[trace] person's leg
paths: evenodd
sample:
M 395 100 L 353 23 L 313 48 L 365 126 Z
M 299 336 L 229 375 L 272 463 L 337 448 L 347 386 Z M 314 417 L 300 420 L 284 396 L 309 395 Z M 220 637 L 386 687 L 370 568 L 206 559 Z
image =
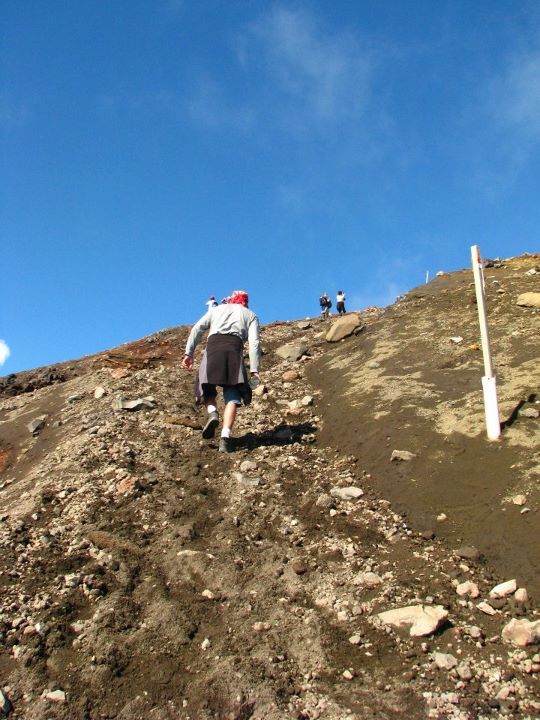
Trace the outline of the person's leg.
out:
M 224 386 L 223 390 L 225 405 L 219 450 L 221 452 L 230 452 L 233 450 L 232 431 L 236 416 L 237 408 L 241 403 L 241 396 L 239 390 L 233 386 Z
M 204 399 L 204 403 L 206 407 L 208 415 L 207 421 L 203 428 L 202 435 L 205 440 L 214 437 L 215 431 L 219 423 L 219 418 L 217 410 L 217 403 L 216 390 L 215 386 L 208 386 L 207 384 Z
M 237 405 L 236 401 L 229 401 L 226 405 L 224 410 L 223 419 L 222 436 L 226 436 L 230 437 L 232 433 L 232 429 L 235 421 L 237 409 Z M 224 435 L 223 432 L 227 432 L 227 435 Z

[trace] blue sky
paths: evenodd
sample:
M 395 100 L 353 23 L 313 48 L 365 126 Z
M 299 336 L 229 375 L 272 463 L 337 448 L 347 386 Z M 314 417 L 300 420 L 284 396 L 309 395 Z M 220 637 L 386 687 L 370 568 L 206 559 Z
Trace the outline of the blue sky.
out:
M 471 244 L 479 244 L 483 255 L 506 257 L 540 249 L 540 3 L 535 0 L 381 0 L 259 3 L 240 0 L 46 0 L 5 0 L 2 4 L 0 99 L 1 158 L 0 163 L 0 373 L 4 375 L 97 352 L 174 325 L 194 323 L 211 293 L 221 298 L 236 288 L 246 288 L 263 323 L 317 314 L 319 293 L 346 290 L 349 310 L 387 304 L 434 273 L 468 267 Z

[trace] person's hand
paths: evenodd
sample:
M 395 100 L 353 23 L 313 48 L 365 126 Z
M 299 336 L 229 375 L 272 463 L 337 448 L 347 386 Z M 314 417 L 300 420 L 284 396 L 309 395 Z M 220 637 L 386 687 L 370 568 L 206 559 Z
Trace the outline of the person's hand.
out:
M 193 366 L 193 359 L 191 356 L 185 355 L 182 360 L 181 366 L 186 369 L 191 370 Z

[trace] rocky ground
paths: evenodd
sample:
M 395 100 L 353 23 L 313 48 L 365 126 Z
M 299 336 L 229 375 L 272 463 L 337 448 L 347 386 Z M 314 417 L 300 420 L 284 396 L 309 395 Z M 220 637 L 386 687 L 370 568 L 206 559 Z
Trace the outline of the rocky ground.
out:
M 516 304 L 521 292 L 540 292 L 539 256 L 527 256 L 485 268 L 503 428 L 502 440 L 490 444 L 485 438 L 480 380 L 482 368 L 471 272 L 451 273 L 409 293 L 388 309 L 351 313 L 343 320 L 276 323 L 263 328 L 263 381 L 251 406 L 239 414 L 235 453 L 217 454 L 217 442 L 200 440 L 202 415 L 192 406 L 193 375 L 178 366 L 189 328 L 174 328 L 103 354 L 0 380 L 0 715 L 28 720 L 117 718 L 122 719 L 380 719 L 540 717 L 538 675 L 540 671 L 539 556 L 540 405 L 538 401 L 539 309 Z

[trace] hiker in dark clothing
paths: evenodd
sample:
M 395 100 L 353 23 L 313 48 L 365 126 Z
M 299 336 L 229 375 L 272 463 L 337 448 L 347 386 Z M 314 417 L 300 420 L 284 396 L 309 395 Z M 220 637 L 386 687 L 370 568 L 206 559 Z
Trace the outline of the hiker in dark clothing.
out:
M 260 344 L 259 318 L 248 307 L 248 294 L 240 290 L 232 293 L 227 302 L 211 309 L 193 326 L 187 341 L 182 367 L 192 369 L 194 352 L 205 330 L 209 330 L 207 345 L 199 368 L 195 392 L 197 403 L 204 402 L 208 413 L 208 418 L 202 432 L 203 438 L 208 439 L 212 438 L 219 423 L 217 408 L 217 386 L 222 386 L 225 405 L 219 452 L 232 452 L 232 429 L 236 417 L 237 407 L 243 403 L 247 406 L 251 401 L 252 393 L 249 379 L 243 360 L 243 346 L 246 339 L 249 344 L 250 374 L 252 382 L 259 382 Z
M 321 297 L 320 296 L 319 302 L 321 309 L 321 316 L 323 319 L 327 319 L 329 315 L 329 311 L 332 306 L 332 303 L 327 293 L 325 291 Z

